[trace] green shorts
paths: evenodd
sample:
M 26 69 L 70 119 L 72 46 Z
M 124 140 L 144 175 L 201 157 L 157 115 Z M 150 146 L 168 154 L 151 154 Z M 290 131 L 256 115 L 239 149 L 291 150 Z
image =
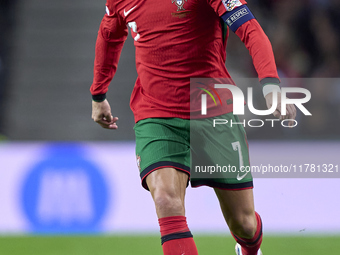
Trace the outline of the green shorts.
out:
M 136 152 L 137 164 L 139 169 L 143 187 L 148 190 L 145 178 L 152 172 L 158 169 L 169 167 L 185 172 L 190 176 L 191 187 L 206 186 L 223 189 L 234 190 L 253 188 L 253 183 L 251 174 L 249 170 L 249 152 L 245 131 L 237 116 L 230 113 L 219 116 L 205 119 L 190 120 L 177 118 L 150 118 L 139 121 L 134 127 L 136 138 Z

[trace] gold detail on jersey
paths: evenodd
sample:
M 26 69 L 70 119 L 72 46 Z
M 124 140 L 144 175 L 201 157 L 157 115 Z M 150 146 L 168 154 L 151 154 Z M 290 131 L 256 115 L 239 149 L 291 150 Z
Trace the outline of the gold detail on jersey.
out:
M 185 1 L 187 2 L 188 0 L 173 0 L 172 1 L 173 4 L 175 2 L 176 7 L 177 5 L 177 11 L 181 11 L 186 10 L 183 8 L 184 2 L 185 4 Z
M 176 13 L 178 12 L 172 12 L 171 14 L 173 17 L 182 18 L 186 17 L 188 14 L 192 12 L 193 11 L 184 11 L 180 12 Z

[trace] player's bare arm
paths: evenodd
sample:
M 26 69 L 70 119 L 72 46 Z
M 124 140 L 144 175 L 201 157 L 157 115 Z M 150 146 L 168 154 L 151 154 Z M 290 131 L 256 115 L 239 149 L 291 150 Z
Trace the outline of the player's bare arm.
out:
M 289 119 L 293 120 L 289 122 L 289 126 L 292 127 L 295 125 L 294 121 L 296 117 L 296 110 L 295 106 L 291 104 L 287 104 L 286 106 L 286 110 L 287 114 L 286 115 L 282 115 L 281 112 L 282 111 L 281 107 L 281 93 L 277 91 L 277 95 L 278 97 L 276 109 L 273 115 L 281 120 Z M 273 103 L 273 93 L 268 93 L 265 97 L 266 103 L 269 110 L 272 107 Z
M 111 112 L 111 108 L 107 100 L 103 100 L 105 101 L 99 102 L 92 101 L 92 119 L 97 123 L 104 128 L 109 129 L 118 129 L 118 127 L 116 123 L 118 119 L 118 117 L 113 117 Z
M 118 127 L 116 123 L 118 119 L 117 117 L 112 117 L 111 108 L 106 98 L 106 93 L 114 75 L 115 75 L 122 48 L 127 36 L 127 29 L 125 24 L 117 14 L 112 4 L 112 1 L 108 1 L 106 7 L 106 12 L 101 22 L 96 43 L 94 67 L 94 75 L 93 82 L 90 89 L 92 96 L 92 119 L 105 129 L 117 129 Z
M 260 25 L 251 13 L 250 10 L 246 10 L 247 7 L 242 7 L 247 14 L 244 21 L 241 21 L 242 25 L 237 24 L 237 22 L 231 23 L 232 13 L 225 13 L 222 17 L 227 24 L 235 24 L 230 27 L 245 45 L 252 57 L 254 66 L 258 74 L 261 84 L 264 85 L 264 90 L 270 90 L 269 88 L 278 86 L 280 82 L 277 71 L 271 43 Z M 294 120 L 296 116 L 296 110 L 294 105 L 286 105 L 287 115 L 281 115 L 281 94 L 278 89 L 274 91 L 278 93 L 278 97 L 276 109 L 273 115 L 281 120 L 290 119 Z M 273 106 L 273 93 L 264 93 L 268 110 Z M 294 121 L 290 121 L 289 126 L 294 126 Z M 265 85 L 269 79 L 270 81 L 270 85 Z

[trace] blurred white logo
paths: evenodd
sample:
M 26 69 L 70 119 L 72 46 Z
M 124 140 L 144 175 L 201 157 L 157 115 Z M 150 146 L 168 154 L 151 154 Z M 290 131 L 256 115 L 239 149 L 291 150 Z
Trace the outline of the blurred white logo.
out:
M 246 173 L 241 176 L 239 174 L 239 172 L 236 179 L 239 181 L 240 181 L 248 174 Z
M 80 169 L 76 171 L 63 172 L 57 171 L 47 171 L 41 176 L 37 208 L 37 215 L 42 221 L 47 222 L 57 221 L 64 225 L 68 225 L 75 221 L 86 222 L 93 218 L 93 206 L 90 187 L 91 189 L 90 181 L 85 172 Z
M 129 15 L 130 12 L 137 7 L 137 5 L 133 7 L 127 11 L 126 12 L 124 8 L 124 16 L 127 17 L 125 16 Z

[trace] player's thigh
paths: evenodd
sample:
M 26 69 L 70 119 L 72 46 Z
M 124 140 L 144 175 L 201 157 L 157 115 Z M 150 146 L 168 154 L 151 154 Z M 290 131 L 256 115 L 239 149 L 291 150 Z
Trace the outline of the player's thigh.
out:
M 167 196 L 173 199 L 180 199 L 184 202 L 185 193 L 188 181 L 188 176 L 185 172 L 179 171 L 174 168 L 161 168 L 149 174 L 146 178 L 146 182 L 154 199 L 160 196 Z
M 158 218 L 173 216 L 185 216 L 185 207 L 184 205 L 185 193 L 188 181 L 188 175 L 184 172 L 177 170 L 173 168 L 162 168 L 157 170 L 150 173 L 146 178 L 146 183 L 150 191 L 154 201 Z
M 253 189 L 235 190 L 226 190 L 215 188 L 215 192 L 219 200 L 222 211 L 225 218 L 228 224 L 235 222 L 238 224 L 254 218 L 255 213 L 254 204 Z

